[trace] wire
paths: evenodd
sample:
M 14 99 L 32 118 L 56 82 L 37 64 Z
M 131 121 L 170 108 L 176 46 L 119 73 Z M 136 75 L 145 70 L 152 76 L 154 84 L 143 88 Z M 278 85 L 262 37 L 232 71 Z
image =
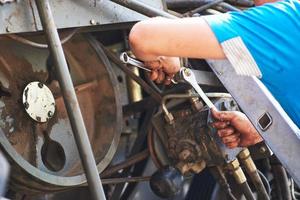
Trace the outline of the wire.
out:
M 260 175 L 265 187 L 268 194 L 270 195 L 271 193 L 271 187 L 268 180 L 264 174 L 259 170 L 257 170 L 259 174 Z
M 34 42 L 23 37 L 19 36 L 15 34 L 12 34 L 8 35 L 4 35 L 7 37 L 11 39 L 26 45 L 36 48 L 44 49 L 48 48 L 48 46 L 47 44 L 43 44 L 35 42 Z M 80 28 L 75 28 L 65 37 L 61 40 L 62 45 L 63 44 L 70 40 L 77 32 L 79 29 Z

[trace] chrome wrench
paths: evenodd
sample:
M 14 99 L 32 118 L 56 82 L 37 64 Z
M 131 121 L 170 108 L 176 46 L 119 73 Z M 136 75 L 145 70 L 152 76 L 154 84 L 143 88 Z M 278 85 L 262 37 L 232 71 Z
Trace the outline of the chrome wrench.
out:
M 184 67 L 182 67 L 178 73 L 179 73 L 180 77 L 183 81 L 188 83 L 192 86 L 202 99 L 205 103 L 210 109 L 212 108 L 216 109 L 215 105 L 211 102 L 211 101 L 206 95 L 198 84 L 195 76 L 193 71 L 191 69 Z
M 144 63 L 138 60 L 131 57 L 125 52 L 123 52 L 122 54 L 121 52 L 120 59 L 123 63 L 132 65 L 142 69 L 149 72 L 153 71 L 145 67 Z
M 216 108 L 212 102 L 210 100 L 205 94 L 201 88 L 198 84 L 194 74 L 193 71 L 188 68 L 184 67 L 182 67 L 178 73 L 176 76 L 175 74 L 175 81 L 173 78 L 171 81 L 176 84 L 179 80 L 180 83 L 183 79 L 183 81 L 188 83 L 192 86 L 209 108 Z M 131 57 L 125 52 L 124 52 L 120 55 L 120 59 L 123 63 L 132 65 L 142 69 L 146 71 L 150 72 L 153 71 L 145 67 L 144 63 L 143 63 L 140 61 Z M 176 81 L 176 77 L 180 79 Z

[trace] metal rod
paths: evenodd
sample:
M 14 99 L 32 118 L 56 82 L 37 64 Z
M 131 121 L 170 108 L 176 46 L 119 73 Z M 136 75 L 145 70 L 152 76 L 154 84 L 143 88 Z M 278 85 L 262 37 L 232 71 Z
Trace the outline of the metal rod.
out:
M 119 170 L 127 168 L 138 162 L 139 162 L 149 157 L 149 151 L 147 150 L 145 150 L 135 155 L 130 157 L 123 162 L 122 162 L 118 164 L 108 168 L 108 169 L 101 173 L 102 178 L 103 177 L 107 177 L 119 171 Z
M 172 19 L 176 19 L 177 17 L 169 13 L 153 7 L 139 1 L 135 0 L 110 0 L 113 2 L 140 13 L 150 17 L 153 17 L 160 16 Z
M 187 12 L 182 15 L 187 16 L 192 16 L 193 14 L 202 12 L 207 9 L 212 7 L 224 1 L 225 0 L 216 0 L 211 2 L 210 2 L 193 10 Z
M 119 178 L 115 178 L 103 179 L 103 184 L 114 184 L 127 183 L 140 182 L 145 181 L 149 181 L 151 177 L 152 176 L 147 176 L 145 177 L 129 177 Z
M 91 146 L 83 119 L 77 99 L 76 95 L 63 50 L 52 14 L 49 2 L 49 0 L 36 0 L 36 2 L 41 22 L 46 35 L 51 54 L 54 60 L 55 66 L 63 96 L 66 107 L 75 139 L 81 159 L 86 176 L 87 180 L 93 199 L 98 200 L 106 200 L 105 196 L 94 158 Z
M 118 57 L 109 50 L 99 43 L 99 42 L 91 44 L 95 47 L 96 50 L 100 50 L 104 51 L 108 58 L 113 62 L 124 72 L 131 78 L 135 81 L 150 95 L 158 102 L 160 102 L 162 97 L 161 96 L 161 95 L 147 84 L 144 80 L 137 76 L 127 67 L 120 61 Z

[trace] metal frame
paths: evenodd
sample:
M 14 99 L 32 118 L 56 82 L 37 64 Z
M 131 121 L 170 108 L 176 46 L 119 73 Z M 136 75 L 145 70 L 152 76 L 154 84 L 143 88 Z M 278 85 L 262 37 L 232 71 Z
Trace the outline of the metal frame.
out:
M 300 130 L 293 122 L 285 112 L 266 87 L 255 77 L 249 77 L 237 75 L 232 65 L 226 60 L 221 61 L 209 60 L 208 62 L 212 69 L 229 92 L 237 102 L 238 104 L 267 143 L 283 165 L 294 179 L 299 186 L 300 182 L 300 162 L 297 161 L 300 159 Z M 262 127 L 258 120 L 266 114 L 271 117 L 272 123 L 268 123 L 268 127 Z

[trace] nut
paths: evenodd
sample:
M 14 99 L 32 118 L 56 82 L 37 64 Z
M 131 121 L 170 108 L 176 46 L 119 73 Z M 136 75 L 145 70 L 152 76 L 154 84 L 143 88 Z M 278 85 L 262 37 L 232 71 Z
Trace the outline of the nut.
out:
M 235 159 L 229 163 L 227 164 L 229 165 L 227 165 L 230 170 L 234 170 L 238 168 L 239 168 L 240 164 L 238 160 L 236 159 Z
M 239 158 L 244 159 L 245 159 L 250 156 L 250 153 L 248 149 L 246 148 L 245 148 L 238 154 Z

